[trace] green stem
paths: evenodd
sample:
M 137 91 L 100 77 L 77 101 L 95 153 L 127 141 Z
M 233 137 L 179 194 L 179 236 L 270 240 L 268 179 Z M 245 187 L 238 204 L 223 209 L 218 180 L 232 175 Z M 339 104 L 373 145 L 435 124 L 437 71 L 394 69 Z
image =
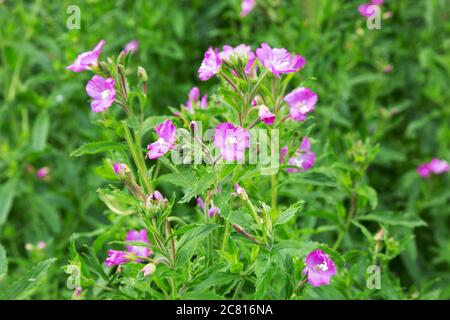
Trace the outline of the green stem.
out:
M 333 247 L 333 250 L 337 250 L 339 247 L 341 243 L 351 224 L 353 218 L 356 214 L 357 208 L 357 194 L 353 191 L 351 198 L 351 202 L 350 207 L 344 227 L 339 234 L 337 239 Z
M 276 210 L 277 204 L 277 175 L 275 174 L 271 176 L 271 204 L 272 208 Z
M 139 137 L 135 133 L 136 143 L 134 142 L 127 124 L 126 121 L 123 121 L 123 127 L 127 143 L 134 160 L 136 166 L 138 170 L 139 175 L 145 186 L 147 193 L 150 193 L 154 190 L 148 176 L 144 158 L 140 149 L 140 141 Z

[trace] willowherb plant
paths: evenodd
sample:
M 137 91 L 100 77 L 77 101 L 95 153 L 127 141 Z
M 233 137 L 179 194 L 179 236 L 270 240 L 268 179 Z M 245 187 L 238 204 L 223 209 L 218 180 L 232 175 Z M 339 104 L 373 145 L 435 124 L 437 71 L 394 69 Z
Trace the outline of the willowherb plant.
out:
M 287 207 L 280 204 L 278 192 L 286 175 L 300 175 L 315 165 L 314 139 L 308 136 L 312 127 L 307 121 L 319 98 L 314 90 L 298 84 L 290 91 L 292 76 L 306 66 L 306 59 L 283 48 L 272 48 L 265 42 L 254 52 L 245 43 L 235 47 L 225 45 L 222 50 L 208 48 L 197 72 L 203 82 L 216 76 L 221 82 L 215 94 L 200 96 L 200 91 L 196 86 L 189 92 L 187 102 L 169 116 L 147 116 L 147 73 L 142 67 L 138 67 L 135 85 L 128 65 L 138 43 L 132 43 L 115 59 L 98 60 L 106 41 L 102 40 L 92 51 L 81 54 L 67 69 L 76 72 L 91 70 L 95 75 L 86 84 L 86 91 L 90 98 L 92 111 L 102 113 L 97 123 L 111 136 L 110 140 L 88 143 L 75 151 L 74 155 L 107 152 L 107 159 L 98 172 L 106 178 L 117 180 L 121 183 L 98 191 L 108 208 L 111 227 L 80 255 L 73 242 L 68 273 L 75 276 L 71 270 L 80 270 L 74 297 L 102 295 L 115 297 L 164 299 L 173 298 L 262 298 L 269 297 L 285 299 L 299 297 L 307 283 L 313 286 L 328 285 L 338 269 L 332 259 L 340 259 L 335 251 L 317 242 L 297 240 L 285 226 L 304 207 L 301 199 Z M 175 191 L 169 200 L 163 196 L 161 186 L 169 184 L 184 191 L 181 199 Z M 103 259 L 106 253 L 105 263 L 99 263 L 97 255 Z M 155 138 L 148 136 L 153 126 Z M 181 206 L 182 214 L 176 213 L 177 206 Z

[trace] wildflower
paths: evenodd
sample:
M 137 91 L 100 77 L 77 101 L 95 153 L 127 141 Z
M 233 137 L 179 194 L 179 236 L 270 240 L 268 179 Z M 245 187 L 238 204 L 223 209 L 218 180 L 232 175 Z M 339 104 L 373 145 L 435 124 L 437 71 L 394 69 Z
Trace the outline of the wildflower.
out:
M 108 250 L 108 256 L 106 259 L 105 263 L 107 267 L 111 267 L 111 266 L 124 264 L 128 262 L 128 257 L 129 253 L 124 251 L 112 250 Z
M 86 91 L 89 96 L 93 99 L 91 102 L 91 108 L 93 112 L 101 112 L 107 109 L 112 105 L 115 100 L 116 92 L 114 88 L 115 80 L 111 78 L 106 79 L 98 75 L 94 75 L 91 80 L 89 80 L 86 86 Z
M 302 56 L 298 55 L 293 55 L 283 48 L 272 48 L 266 43 L 262 43 L 260 48 L 256 49 L 256 54 L 258 59 L 263 65 L 266 68 L 270 70 L 273 74 L 279 78 L 281 74 L 295 72 L 304 67 L 306 60 Z
M 449 171 L 450 170 L 450 166 L 448 162 L 435 158 L 428 163 L 425 163 L 418 166 L 417 169 L 418 174 L 423 178 L 427 178 L 429 177 L 431 173 L 436 174 L 441 174 Z
M 126 241 L 135 242 L 142 242 L 148 246 L 149 242 L 147 234 L 147 230 L 143 229 L 139 231 L 136 230 L 132 230 L 128 232 L 126 237 Z M 127 246 L 127 249 L 129 253 L 133 253 L 137 255 L 139 257 L 147 257 L 150 255 L 151 251 L 147 246 L 142 246 L 130 245 L 132 246 Z M 135 260 L 138 261 L 142 261 L 139 259 Z
M 293 120 L 300 121 L 305 121 L 308 113 L 313 111 L 318 99 L 317 95 L 309 89 L 304 87 L 296 89 L 290 93 L 284 98 L 285 102 L 289 105 L 290 109 L 290 115 Z
M 204 96 L 203 94 L 200 104 L 201 109 L 206 109 L 208 105 L 208 96 L 206 93 Z
M 186 106 L 190 113 L 194 113 L 193 106 L 197 101 L 198 103 L 200 93 L 198 87 L 193 87 L 190 91 L 188 95 L 188 101 L 186 102 Z
M 281 148 L 280 155 L 280 163 L 284 163 L 285 159 L 286 156 L 288 151 L 288 147 L 286 146 L 285 146 Z
M 370 17 L 376 13 L 376 11 L 371 7 L 375 5 L 376 6 L 382 5 L 384 4 L 384 0 L 373 0 L 368 3 L 363 4 L 358 7 L 358 10 L 361 15 L 365 17 Z
M 217 125 L 215 134 L 214 139 L 214 145 L 219 148 L 222 156 L 226 161 L 238 160 L 238 161 L 243 159 L 246 148 L 249 148 L 249 139 L 250 137 L 248 131 L 240 127 L 235 127 L 232 123 L 227 122 Z
M 125 45 L 124 50 L 125 54 L 132 53 L 136 53 L 139 47 L 139 43 L 136 39 L 132 40 Z
M 315 156 L 314 152 L 310 151 L 310 141 L 308 137 L 305 137 L 302 141 L 300 146 L 297 151 L 295 155 L 289 159 L 288 164 L 292 166 L 299 167 L 297 168 L 287 168 L 286 171 L 289 172 L 293 172 L 306 171 L 314 165 L 315 161 Z
M 72 298 L 75 299 L 79 299 L 81 297 L 82 289 L 81 287 L 76 287 L 74 290 Z
M 393 66 L 390 64 L 386 65 L 383 69 L 384 74 L 385 73 L 389 73 L 393 71 Z
M 234 191 L 235 189 L 234 195 L 238 196 L 239 197 L 243 200 L 248 200 L 248 194 L 247 194 L 245 189 L 240 186 L 240 185 L 236 183 L 234 186 Z
M 41 240 L 42 241 L 39 241 L 37 245 L 37 249 L 42 250 L 44 250 L 47 246 L 45 242 Z
M 275 119 L 275 114 L 271 113 L 267 106 L 263 105 L 260 105 L 258 109 L 259 109 L 258 112 L 259 119 L 263 122 L 268 125 L 272 125 Z
M 251 71 L 255 61 L 255 54 L 252 52 L 251 47 L 244 44 L 240 44 L 240 45 L 234 48 L 228 45 L 223 46 L 223 51 L 219 52 L 219 57 L 221 61 L 229 62 L 232 60 L 243 60 L 246 64 L 244 71 L 246 75 L 249 75 Z
M 79 55 L 76 59 L 73 64 L 72 64 L 65 68 L 74 72 L 79 72 L 90 69 L 97 66 L 98 59 L 100 54 L 101 54 L 102 49 L 106 42 L 103 40 L 101 40 L 92 51 L 85 52 Z
M 251 104 L 254 108 L 255 107 L 258 105 L 259 96 L 256 96 L 252 99 Z
M 158 136 L 158 140 L 151 144 L 147 146 L 148 151 L 148 155 L 149 159 L 156 159 L 162 156 L 174 147 L 176 138 L 175 134 L 177 129 L 171 120 L 167 120 L 154 128 Z
M 147 197 L 146 203 L 146 207 L 149 209 L 155 209 L 164 208 L 166 205 L 168 200 L 158 191 L 157 190 L 155 191 Z
M 127 172 L 129 172 L 129 169 L 127 165 L 123 163 L 115 162 L 113 166 L 113 169 L 115 173 L 118 177 L 124 177 Z
M 254 8 L 255 4 L 255 0 L 242 0 L 241 5 L 241 14 L 240 12 L 241 17 L 244 17 L 250 13 Z
M 43 167 L 37 170 L 36 175 L 37 178 L 42 180 L 45 179 L 48 175 L 50 170 L 49 167 L 45 166 L 46 167 Z
M 303 274 L 307 274 L 308 278 L 308 282 L 313 286 L 318 287 L 324 285 L 329 285 L 331 277 L 336 274 L 336 268 L 334 262 L 326 253 L 319 249 L 308 254 L 305 262 L 306 266 L 304 270 L 303 269 Z
M 219 57 L 218 50 L 219 49 L 212 49 L 211 47 L 205 52 L 203 60 L 199 69 L 198 70 L 200 80 L 205 81 L 209 79 L 220 71 L 221 61 Z
M 431 172 L 430 173 L 429 165 L 427 163 L 423 163 L 425 164 L 422 164 L 417 167 L 417 171 L 420 177 L 424 178 L 428 178 L 429 177 Z
M 156 264 L 152 263 L 148 263 L 141 271 L 143 272 L 144 276 L 147 276 L 154 273 L 156 269 Z
M 202 198 L 201 197 L 197 197 L 196 200 L 198 206 L 203 210 L 204 210 L 204 203 Z
M 216 215 L 220 215 L 220 209 L 217 207 L 213 205 L 209 210 L 208 213 L 210 217 L 211 218 L 212 218 Z

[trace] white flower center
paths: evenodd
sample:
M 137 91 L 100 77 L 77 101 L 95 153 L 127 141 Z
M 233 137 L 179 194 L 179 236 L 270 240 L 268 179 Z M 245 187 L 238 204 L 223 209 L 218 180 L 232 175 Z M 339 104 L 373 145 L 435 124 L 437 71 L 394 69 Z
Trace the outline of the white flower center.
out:
M 298 159 L 300 158 L 296 158 L 295 161 L 295 165 L 299 167 L 303 168 L 303 164 L 304 160 L 302 158 Z
M 231 136 L 227 138 L 227 143 L 228 145 L 232 145 L 237 144 L 237 138 L 235 136 Z
M 101 97 L 103 100 L 108 99 L 110 95 L 110 91 L 109 90 L 105 90 L 101 92 Z
M 308 111 L 309 113 L 309 109 L 308 105 L 307 105 L 305 100 L 302 100 L 299 105 L 299 111 L 303 114 L 307 113 Z
M 318 264 L 317 267 L 322 271 L 328 271 L 328 266 L 326 261 L 325 260 L 322 264 Z

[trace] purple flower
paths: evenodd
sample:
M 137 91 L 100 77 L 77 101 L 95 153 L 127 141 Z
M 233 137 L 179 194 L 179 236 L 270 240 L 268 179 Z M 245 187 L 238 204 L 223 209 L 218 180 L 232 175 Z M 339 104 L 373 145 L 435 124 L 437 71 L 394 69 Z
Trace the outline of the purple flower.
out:
M 111 266 L 124 264 L 128 262 L 127 255 L 128 257 L 129 253 L 124 251 L 112 250 L 108 250 L 108 257 L 107 257 L 105 262 L 107 267 L 111 267 Z
M 112 105 L 115 100 L 116 92 L 114 88 L 115 80 L 111 78 L 104 79 L 104 78 L 98 75 L 94 75 L 91 80 L 89 80 L 86 86 L 86 91 L 88 95 L 92 98 L 91 104 L 91 108 L 93 112 L 101 112 L 107 109 Z
M 255 0 L 242 0 L 241 5 L 241 14 L 240 12 L 241 17 L 244 17 L 250 13 L 254 8 L 255 4 Z
M 115 164 L 114 162 L 113 169 L 114 171 L 117 176 L 121 177 L 128 171 L 128 167 L 127 165 L 122 163 L 116 162 Z
M 450 167 L 449 163 L 443 160 L 437 159 L 439 158 L 433 158 L 429 163 L 425 163 L 418 166 L 417 169 L 418 174 L 423 178 L 427 178 L 429 177 L 431 173 L 436 174 L 441 174 L 449 171 Z
M 425 164 L 422 164 L 417 167 L 417 171 L 420 177 L 424 178 L 428 178 L 429 177 L 431 172 L 430 173 L 429 165 L 427 163 L 423 163 Z
M 147 234 L 147 230 L 143 229 L 139 231 L 135 230 L 132 230 L 128 232 L 126 237 L 126 241 L 133 242 L 142 242 L 148 246 L 149 242 Z M 134 246 L 127 246 L 127 249 L 129 253 L 133 253 L 137 255 L 139 257 L 147 257 L 150 255 L 151 251 L 147 246 L 138 246 L 132 245 Z M 136 261 L 140 261 L 142 260 L 137 259 Z
M 212 49 L 211 47 L 205 52 L 203 60 L 199 69 L 198 70 L 200 80 L 205 81 L 209 79 L 220 71 L 221 61 L 219 57 L 218 50 L 219 49 Z
M 290 114 L 291 118 L 297 121 L 305 121 L 308 113 L 313 111 L 318 99 L 317 95 L 308 88 L 302 87 L 296 89 L 290 93 L 284 98 L 285 102 L 289 105 L 290 109 Z
M 313 286 L 318 287 L 324 285 L 329 285 L 331 277 L 336 274 L 336 268 L 334 262 L 326 253 L 319 249 L 308 254 L 305 262 L 306 266 L 304 270 L 303 269 L 303 274 L 307 274 L 308 278 L 308 282 Z
M 188 100 L 186 103 L 186 107 L 190 113 L 193 113 L 194 111 L 194 104 L 198 102 L 200 94 L 199 88 L 197 87 L 193 87 L 190 91 L 188 95 Z
M 134 39 L 127 43 L 124 48 L 124 52 L 127 54 L 130 53 L 136 53 L 139 47 L 139 43 L 138 41 Z
M 220 215 L 220 209 L 218 207 L 214 206 L 213 206 L 209 209 L 208 213 L 210 218 L 212 218 L 216 215 Z
M 314 165 L 315 161 L 315 156 L 314 152 L 310 151 L 310 141 L 308 137 L 305 137 L 302 142 L 295 155 L 289 159 L 288 164 L 292 166 L 298 167 L 300 169 L 294 168 L 287 168 L 286 171 L 289 172 L 298 172 L 302 171 L 303 172 L 308 170 Z
M 204 210 L 204 203 L 201 197 L 197 197 L 196 200 L 198 206 L 203 210 Z
M 384 4 L 384 0 L 373 0 L 368 3 L 363 4 L 358 7 L 358 10 L 361 15 L 365 17 L 370 17 L 376 13 L 376 12 L 373 7 L 372 9 L 371 7 L 375 5 L 375 6 L 382 5 Z
M 43 167 L 37 170 L 36 175 L 37 178 L 42 180 L 46 178 L 48 175 L 50 171 L 49 167 L 45 166 L 46 167 Z
M 208 96 L 206 93 L 204 96 L 203 94 L 200 104 L 201 109 L 206 109 L 208 105 Z
M 171 120 L 167 120 L 154 128 L 158 136 L 158 140 L 147 147 L 148 151 L 148 156 L 150 160 L 156 159 L 162 156 L 174 147 L 176 138 L 175 133 L 176 135 L 176 128 Z
M 226 161 L 241 160 L 243 159 L 246 148 L 249 148 L 249 139 L 250 137 L 248 131 L 240 127 L 235 127 L 232 123 L 226 122 L 217 125 L 215 134 L 214 139 L 214 145 L 219 148 L 222 156 Z
M 260 48 L 256 49 L 256 54 L 259 61 L 276 76 L 279 78 L 281 74 L 295 72 L 304 67 L 306 60 L 302 56 L 298 55 L 293 55 L 283 48 L 272 48 L 266 43 L 262 43 Z
M 448 162 L 435 158 L 433 159 L 432 159 L 428 165 L 430 171 L 435 174 L 441 174 L 449 171 L 450 167 Z
M 286 146 L 285 146 L 281 148 L 280 155 L 280 163 L 284 163 L 285 159 L 286 156 L 288 151 L 288 147 Z
M 251 50 L 250 46 L 244 44 L 240 44 L 240 45 L 234 48 L 228 45 L 223 46 L 223 51 L 219 52 L 219 57 L 221 61 L 230 62 L 232 58 L 246 61 L 245 74 L 249 75 L 251 71 L 255 61 L 255 54 Z M 234 72 L 235 77 L 237 72 Z
M 97 62 L 102 49 L 106 42 L 103 40 L 101 40 L 92 51 L 85 52 L 79 55 L 78 56 L 74 62 L 74 63 L 65 68 L 74 72 L 79 72 L 90 69 L 92 67 L 97 65 Z
M 275 114 L 271 113 L 267 106 L 263 105 L 260 105 L 258 109 L 258 113 L 259 119 L 263 122 L 268 125 L 272 125 L 275 119 Z

